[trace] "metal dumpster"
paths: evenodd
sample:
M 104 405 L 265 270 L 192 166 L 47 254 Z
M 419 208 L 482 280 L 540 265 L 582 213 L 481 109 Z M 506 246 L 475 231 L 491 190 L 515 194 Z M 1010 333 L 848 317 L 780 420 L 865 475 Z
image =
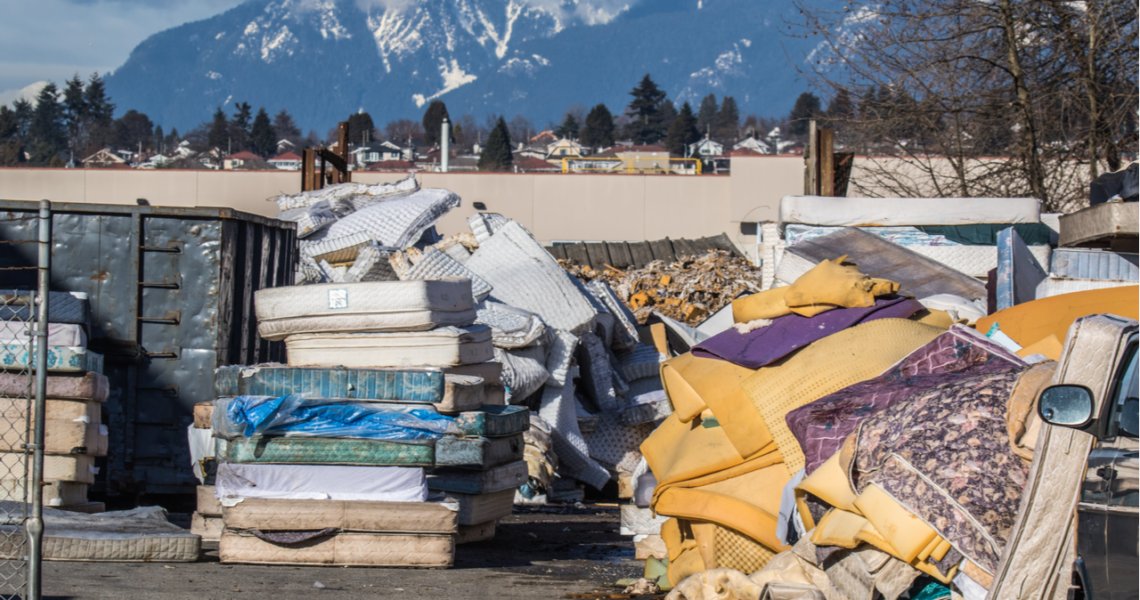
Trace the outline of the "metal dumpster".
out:
M 51 290 L 87 293 L 91 308 L 90 348 L 105 355 L 105 373 L 111 380 L 111 395 L 105 407 L 105 421 L 109 428 L 109 453 L 97 479 L 96 489 L 111 497 L 188 492 L 196 482 L 191 471 L 186 429 L 192 420 L 192 404 L 213 399 L 213 369 L 221 366 L 283 360 L 284 345 L 263 341 L 257 336 L 253 305 L 254 290 L 292 284 L 297 260 L 295 225 L 223 208 L 187 208 L 61 203 L 53 205 Z M 34 244 L 0 244 L 0 287 L 34 288 L 26 272 L 4 267 L 35 265 Z M 0 200 L 0 239 L 12 241 L 35 240 L 36 232 L 23 217 L 38 210 L 38 203 Z

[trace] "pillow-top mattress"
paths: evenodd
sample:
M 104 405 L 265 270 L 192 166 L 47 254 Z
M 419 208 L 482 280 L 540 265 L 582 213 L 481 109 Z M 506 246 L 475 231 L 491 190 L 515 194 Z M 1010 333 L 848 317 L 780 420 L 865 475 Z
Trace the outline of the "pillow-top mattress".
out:
M 292 286 L 259 290 L 254 296 L 259 335 L 268 340 L 279 340 L 297 334 L 363 332 L 423 331 L 443 326 L 465 326 L 474 322 L 475 314 L 470 281 L 466 280 L 431 281 L 389 281 Z
M 353 368 L 421 367 L 448 367 L 488 362 L 493 359 L 490 328 L 479 325 L 467 327 L 445 327 L 419 332 L 317 334 L 291 335 L 286 340 L 288 364 L 292 366 L 341 366 Z

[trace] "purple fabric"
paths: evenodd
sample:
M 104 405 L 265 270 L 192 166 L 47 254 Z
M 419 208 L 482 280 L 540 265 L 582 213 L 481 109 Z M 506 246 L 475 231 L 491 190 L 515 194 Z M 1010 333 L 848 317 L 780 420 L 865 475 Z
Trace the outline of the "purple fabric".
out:
M 878 298 L 873 306 L 862 308 L 837 308 L 809 318 L 793 314 L 773 319 L 770 325 L 742 334 L 731 328 L 698 344 L 692 351 L 695 356 L 725 360 L 749 369 L 757 369 L 773 363 L 818 340 L 863 322 L 886 318 L 907 318 L 922 310 L 923 306 L 915 300 L 901 297 Z
M 844 440 L 864 420 L 886 409 L 924 394 L 937 386 L 969 376 L 999 373 L 1022 369 L 1027 365 L 1020 358 L 968 328 L 956 326 L 912 353 L 879 377 L 853 385 L 789 412 L 785 419 L 805 455 L 805 472 L 810 474 L 840 448 Z

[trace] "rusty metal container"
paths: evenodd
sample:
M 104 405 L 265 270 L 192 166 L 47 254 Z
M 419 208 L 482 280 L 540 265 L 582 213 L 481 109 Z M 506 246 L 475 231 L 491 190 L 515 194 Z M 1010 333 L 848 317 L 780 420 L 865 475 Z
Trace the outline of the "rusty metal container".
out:
M 266 342 L 257 337 L 252 295 L 258 289 L 292 284 L 297 261 L 295 225 L 223 208 L 182 208 L 71 203 L 54 203 L 51 284 L 53 290 L 87 293 L 91 309 L 90 348 L 105 355 L 105 373 L 111 380 L 111 395 L 103 411 L 111 442 L 108 457 L 101 463 L 96 490 L 111 496 L 186 493 L 196 484 L 191 471 L 186 429 L 191 422 L 193 404 L 213 399 L 213 372 L 219 366 L 284 360 L 283 344 Z M 34 288 L 25 271 L 4 269 L 35 264 L 35 244 L 0 244 L 0 287 Z M 0 240 L 35 241 L 36 232 L 23 217 L 37 210 L 37 203 L 0 200 Z

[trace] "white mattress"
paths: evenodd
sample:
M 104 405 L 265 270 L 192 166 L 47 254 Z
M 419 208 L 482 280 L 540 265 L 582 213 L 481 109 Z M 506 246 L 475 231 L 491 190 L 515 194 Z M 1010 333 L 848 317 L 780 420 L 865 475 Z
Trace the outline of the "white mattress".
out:
M 445 367 L 486 362 L 493 359 L 490 329 L 484 326 L 475 325 L 467 328 L 447 327 L 419 332 L 300 334 L 290 336 L 285 340 L 289 366 L 340 366 L 356 368 L 417 367 Z
M 72 561 L 148 562 L 192 562 L 198 559 L 201 542 L 199 537 L 167 521 L 164 510 L 159 507 L 142 507 L 131 510 L 91 514 L 84 514 L 48 508 L 44 508 L 43 558 L 47 560 Z M 17 527 L 22 531 L 22 525 L 2 525 L 0 529 L 6 535 L 0 535 L 0 557 L 8 558 L 23 555 L 23 535 L 12 535 Z M 5 503 L 11 512 L 19 510 L 13 503 Z
M 372 240 L 366 233 L 361 232 L 337 237 L 330 237 L 319 240 L 300 240 L 300 249 L 303 256 L 310 258 L 315 262 L 326 261 L 330 263 L 344 263 L 353 262 L 361 249 L 371 244 Z
M 449 255 L 433 247 L 428 247 L 404 273 L 400 273 L 400 279 L 411 280 L 468 279 L 471 283 L 472 293 L 476 302 L 480 302 L 492 293 L 492 286 L 461 263 Z
M 255 293 L 255 309 L 260 337 L 270 340 L 279 340 L 293 334 L 314 333 L 342 333 L 366 331 L 420 331 L 448 325 L 465 326 L 474 322 L 475 315 L 469 280 L 444 281 L 389 281 L 293 286 L 263 289 Z
M 1113 280 L 1079 279 L 1059 278 L 1050 276 L 1039 283 L 1036 289 L 1035 298 L 1039 299 L 1074 292 L 1129 286 L 1135 286 L 1139 283 L 1134 280 Z
M 423 502 L 428 494 L 425 474 L 423 468 L 319 465 L 239 464 L 222 462 L 218 464 L 216 479 L 216 494 L 223 504 L 231 505 L 245 498 L 407 502 Z
M 77 324 L 49 323 L 48 328 L 48 346 L 70 346 L 87 347 L 87 337 L 83 326 Z M 34 334 L 36 325 L 34 322 L 20 321 L 0 321 L 0 342 L 11 342 L 30 343 Z
M 495 347 L 505 349 L 513 349 L 531 346 L 539 341 L 545 331 L 545 325 L 537 315 L 525 310 L 498 302 L 488 300 L 479 304 L 476 311 L 476 323 L 487 325 L 492 328 L 492 340 Z
M 846 198 L 811 196 L 785 196 L 780 202 L 780 224 L 792 223 L 826 226 L 897 226 L 996 224 L 1040 223 L 1040 201 L 1033 198 Z
M 906 246 L 906 248 L 965 274 L 977 278 L 986 278 L 989 271 L 997 268 L 997 246 L 981 246 L 960 245 L 956 246 Z M 1051 250 L 1049 246 L 1039 245 L 1027 246 L 1030 252 L 1040 264 L 1048 264 Z
M 489 238 L 484 240 L 465 265 L 494 287 L 494 299 L 518 307 L 539 315 L 548 326 L 577 333 L 589 330 L 597 313 L 591 303 L 549 253 L 517 222 L 512 221 L 505 224 Z
M 321 189 L 292 195 L 281 195 L 275 199 L 280 211 L 311 206 L 321 202 L 326 202 L 333 206 L 349 202 L 353 206 L 358 202 L 374 202 L 385 198 L 409 193 L 419 188 L 419 184 L 413 175 L 396 182 L 375 184 L 347 183 L 326 187 Z
M 402 249 L 415 243 L 427 228 L 447 212 L 460 204 L 460 198 L 452 192 L 442 189 L 421 189 L 410 194 L 373 203 L 343 217 L 337 222 L 328 227 L 328 238 L 336 238 L 361 233 L 384 246 Z

